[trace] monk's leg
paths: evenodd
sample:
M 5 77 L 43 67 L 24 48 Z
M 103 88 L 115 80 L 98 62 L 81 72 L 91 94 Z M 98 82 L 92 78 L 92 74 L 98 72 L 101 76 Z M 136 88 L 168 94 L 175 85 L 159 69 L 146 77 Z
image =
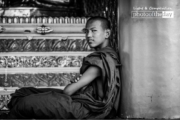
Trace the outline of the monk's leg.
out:
M 11 94 L 11 99 L 9 103 L 8 104 L 8 108 L 11 110 L 19 101 L 21 99 L 27 96 L 34 94 L 44 93 L 52 91 L 59 93 L 63 93 L 63 90 L 50 88 L 41 88 L 27 87 L 23 87 L 25 88 L 21 88 L 15 91 L 16 92 Z
M 69 118 L 73 118 L 72 114 L 71 113 L 71 101 L 70 97 L 60 93 L 54 92 L 48 92 L 44 93 L 34 94 L 21 98 L 18 102 L 10 111 L 8 118 L 11 119 L 21 119 L 19 118 L 30 119 L 34 118 L 37 119 L 54 119 Z

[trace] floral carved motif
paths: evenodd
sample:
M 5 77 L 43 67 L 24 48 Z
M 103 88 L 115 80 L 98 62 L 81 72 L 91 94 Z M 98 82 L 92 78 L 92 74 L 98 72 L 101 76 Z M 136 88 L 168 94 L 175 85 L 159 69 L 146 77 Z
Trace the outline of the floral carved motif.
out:
M 39 67 L 81 67 L 84 56 L 0 56 L 0 68 L 22 68 Z
M 78 77 L 79 75 L 79 73 L 51 73 L 27 74 L 24 73 L 20 74 L 10 74 L 4 75 L 6 74 L 0 74 L 0 78 L 1 82 L 0 83 L 0 87 L 20 87 L 18 88 L 25 87 L 37 87 L 42 86 L 46 87 L 59 86 L 67 86 L 65 85 L 69 84 L 70 80 L 72 80 Z
M 0 110 L 8 110 L 7 105 L 9 102 L 11 98 L 11 96 L 9 95 L 0 95 Z
M 90 48 L 87 42 L 87 40 L 83 39 L 84 40 L 78 39 L 60 39 L 62 40 L 56 39 L 34 39 L 30 40 L 26 39 L 0 39 L 0 52 L 38 52 L 61 51 L 90 51 L 94 50 Z

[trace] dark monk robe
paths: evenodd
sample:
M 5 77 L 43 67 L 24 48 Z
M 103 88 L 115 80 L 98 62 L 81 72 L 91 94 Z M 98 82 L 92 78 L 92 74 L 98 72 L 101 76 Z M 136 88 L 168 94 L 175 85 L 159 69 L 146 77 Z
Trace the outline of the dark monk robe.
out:
M 27 88 L 22 88 L 18 90 L 12 94 L 12 99 L 8 105 L 10 112 L 7 118 L 24 118 L 28 119 L 33 118 L 37 119 L 50 118 L 56 118 L 60 119 L 65 118 L 104 118 L 108 118 L 108 116 L 115 116 L 119 113 L 120 93 L 120 84 L 121 86 L 119 71 L 119 62 L 116 54 L 111 47 L 106 47 L 101 50 L 93 53 L 89 55 L 83 59 L 83 64 L 80 70 L 80 73 L 83 74 L 89 66 L 96 66 L 100 68 L 101 72 L 101 76 L 92 81 L 91 83 L 84 87 L 79 90 L 71 96 L 64 94 L 62 90 L 58 89 L 43 88 L 39 89 L 31 87 Z

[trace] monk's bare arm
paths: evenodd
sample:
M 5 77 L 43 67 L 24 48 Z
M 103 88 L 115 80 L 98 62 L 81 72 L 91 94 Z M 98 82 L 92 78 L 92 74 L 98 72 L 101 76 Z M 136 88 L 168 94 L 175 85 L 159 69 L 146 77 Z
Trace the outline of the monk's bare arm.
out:
M 100 76 L 101 74 L 100 69 L 98 67 L 92 66 L 88 68 L 81 77 L 77 83 L 73 83 L 66 86 L 64 90 L 64 93 L 68 95 L 72 95 L 73 94 L 78 90 L 83 87 L 87 85 L 91 82 L 96 78 Z

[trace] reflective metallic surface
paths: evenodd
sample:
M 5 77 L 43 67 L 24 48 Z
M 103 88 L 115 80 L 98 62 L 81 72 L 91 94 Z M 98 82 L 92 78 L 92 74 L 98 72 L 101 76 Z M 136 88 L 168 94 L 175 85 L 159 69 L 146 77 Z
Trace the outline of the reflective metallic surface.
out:
M 180 25 L 180 1 L 178 0 L 119 0 L 118 16 L 119 26 L 119 36 L 120 42 L 119 46 L 120 50 L 122 69 L 121 76 L 122 74 L 122 103 L 121 116 L 124 118 L 180 118 L 180 31 L 179 33 Z M 131 11 L 133 11 L 133 7 L 152 7 L 156 8 L 161 7 L 167 7 L 171 8 L 170 11 L 174 11 L 174 18 L 131 18 Z

